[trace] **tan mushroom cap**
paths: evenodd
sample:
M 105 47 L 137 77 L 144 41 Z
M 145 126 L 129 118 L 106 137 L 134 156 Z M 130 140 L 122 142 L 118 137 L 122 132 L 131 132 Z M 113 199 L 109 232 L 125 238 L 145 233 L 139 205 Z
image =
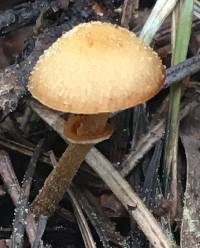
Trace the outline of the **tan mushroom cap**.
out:
M 125 29 L 118 26 L 107 23 L 95 22 L 91 22 L 79 25 L 63 35 L 48 49 L 44 53 L 39 59 L 30 76 L 29 89 L 33 96 L 45 105 L 53 109 L 65 112 L 87 114 L 91 114 L 117 111 L 131 107 L 146 101 L 158 93 L 164 83 L 165 75 L 165 70 L 159 57 L 150 47 L 144 45 L 141 40 L 132 33 Z

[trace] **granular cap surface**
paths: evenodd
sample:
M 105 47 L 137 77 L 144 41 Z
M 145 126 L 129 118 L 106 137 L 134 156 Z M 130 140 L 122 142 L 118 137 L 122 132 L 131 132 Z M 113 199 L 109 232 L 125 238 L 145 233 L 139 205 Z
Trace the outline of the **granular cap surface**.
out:
M 48 49 L 44 53 L 39 59 L 31 74 L 29 82 L 29 90 L 35 98 L 45 105 L 56 110 L 80 114 L 91 114 L 107 112 L 112 112 L 128 108 L 139 104 L 146 101 L 158 93 L 164 83 L 165 75 L 165 69 L 158 55 L 131 32 L 118 26 L 107 23 L 95 22 L 91 22 L 79 25 L 64 34 Z

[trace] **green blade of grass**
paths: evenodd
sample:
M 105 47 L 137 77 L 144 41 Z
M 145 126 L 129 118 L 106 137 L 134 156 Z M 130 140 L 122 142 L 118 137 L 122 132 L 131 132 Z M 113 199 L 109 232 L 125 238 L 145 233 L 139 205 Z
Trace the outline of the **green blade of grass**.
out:
M 166 136 L 164 156 L 164 169 L 165 191 L 165 197 L 169 192 L 169 178 L 171 170 L 176 165 L 177 151 L 178 143 L 179 121 L 180 104 L 181 96 L 181 86 L 179 82 L 170 88 L 170 93 L 169 112 L 167 125 L 166 132 Z M 174 65 L 179 63 L 185 60 L 187 56 L 188 47 L 191 34 L 192 20 L 194 0 L 183 0 L 182 3 L 180 14 L 178 18 L 177 28 L 175 41 L 175 45 L 172 57 L 172 64 Z

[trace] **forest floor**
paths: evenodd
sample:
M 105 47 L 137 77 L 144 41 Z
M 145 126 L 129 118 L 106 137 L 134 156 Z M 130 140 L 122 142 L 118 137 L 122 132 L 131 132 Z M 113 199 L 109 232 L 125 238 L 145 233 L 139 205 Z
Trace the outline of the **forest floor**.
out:
M 0 248 L 11 247 L 46 247 L 65 248 L 120 247 L 129 248 L 165 247 L 200 248 L 200 170 L 199 166 L 200 156 L 200 85 L 200 58 L 199 54 L 200 42 L 200 5 L 198 1 L 191 7 L 191 1 L 139 0 L 37 0 L 33 1 L 17 0 L 0 1 Z M 90 151 L 68 190 L 53 215 L 49 217 L 43 216 L 36 220 L 29 214 L 29 207 L 41 188 L 46 178 L 52 169 L 53 161 L 61 156 L 67 145 L 63 133 L 63 122 L 69 115 L 54 111 L 43 106 L 33 99 L 27 89 L 29 75 L 40 55 L 62 34 L 80 23 L 92 21 L 93 20 L 118 24 L 134 32 L 158 53 L 167 69 L 165 85 L 158 95 L 145 104 L 114 114 L 111 118 L 115 131 L 111 138 L 97 145 Z M 156 230 L 161 231 L 161 235 L 156 235 Z

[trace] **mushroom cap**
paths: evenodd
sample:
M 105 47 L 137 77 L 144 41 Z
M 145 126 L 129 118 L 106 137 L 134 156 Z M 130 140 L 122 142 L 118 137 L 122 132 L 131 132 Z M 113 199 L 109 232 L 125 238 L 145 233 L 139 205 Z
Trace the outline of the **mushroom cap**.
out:
M 44 53 L 39 59 L 31 74 L 29 82 L 29 90 L 35 98 L 45 105 L 53 109 L 65 112 L 85 114 L 91 114 L 116 111 L 125 109 L 139 104 L 148 100 L 158 93 L 164 83 L 165 75 L 165 69 L 158 55 L 151 48 L 147 46 L 133 33 L 119 26 L 107 23 L 95 22 L 91 22 L 79 25 L 64 34 L 49 48 Z

